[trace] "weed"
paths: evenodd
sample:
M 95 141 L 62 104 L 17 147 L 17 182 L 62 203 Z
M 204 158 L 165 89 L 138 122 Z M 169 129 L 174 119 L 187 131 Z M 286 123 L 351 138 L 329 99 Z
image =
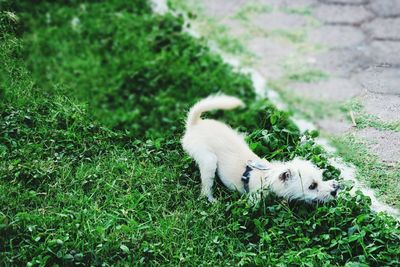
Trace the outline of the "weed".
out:
M 334 139 L 335 143 L 338 148 L 340 153 L 345 160 L 352 163 L 356 166 L 358 171 L 357 178 L 365 183 L 370 187 L 374 188 L 386 202 L 399 207 L 400 203 L 400 199 L 397 193 L 400 189 L 399 179 L 400 175 L 400 166 L 397 164 L 393 166 L 380 162 L 377 157 L 371 154 L 366 147 L 366 143 L 361 139 L 349 134 L 342 137 L 338 137 Z
M 306 36 L 304 31 L 295 30 L 275 29 L 276 30 L 269 31 L 265 33 L 266 36 L 271 37 L 280 37 L 288 40 L 293 43 L 299 43 L 304 42 Z
M 244 55 L 250 57 L 254 57 L 254 55 L 248 51 L 239 39 L 230 37 L 228 34 L 227 28 L 225 26 L 217 24 L 217 22 L 213 19 L 209 18 L 201 29 L 202 35 L 209 36 L 214 36 L 213 40 L 215 41 L 218 46 L 218 48 L 223 50 L 223 51 L 233 55 Z
M 354 112 L 355 116 L 356 127 L 361 129 L 371 127 L 381 130 L 387 130 L 400 131 L 400 122 L 392 121 L 394 122 L 389 122 L 381 120 L 380 118 L 372 114 L 368 114 L 364 109 L 363 105 L 357 100 L 353 100 L 341 106 L 342 111 L 348 113 L 350 110 Z M 352 120 L 351 119 L 348 115 L 348 120 Z
M 305 16 L 309 16 L 312 15 L 312 11 L 310 7 L 309 6 L 305 6 L 303 7 L 296 7 L 298 8 L 290 7 L 286 7 L 282 8 L 282 11 L 289 14 L 296 14 Z
M 300 82 L 304 82 L 308 83 L 317 82 L 322 80 L 326 80 L 329 76 L 324 72 L 320 70 L 316 69 L 308 68 L 304 68 L 294 71 L 293 71 L 287 74 L 288 79 L 292 81 Z
M 273 8 L 272 6 L 260 4 L 256 4 L 248 3 L 250 4 L 243 5 L 233 16 L 234 19 L 242 20 L 243 21 L 247 21 L 249 18 L 249 16 L 262 13 L 267 13 L 272 12 Z

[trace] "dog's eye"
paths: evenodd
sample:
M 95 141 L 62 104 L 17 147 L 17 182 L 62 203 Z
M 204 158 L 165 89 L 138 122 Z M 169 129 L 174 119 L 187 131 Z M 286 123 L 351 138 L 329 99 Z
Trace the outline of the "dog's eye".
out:
M 316 189 L 317 185 L 316 181 L 315 183 L 314 181 L 309 187 L 310 190 L 312 190 Z

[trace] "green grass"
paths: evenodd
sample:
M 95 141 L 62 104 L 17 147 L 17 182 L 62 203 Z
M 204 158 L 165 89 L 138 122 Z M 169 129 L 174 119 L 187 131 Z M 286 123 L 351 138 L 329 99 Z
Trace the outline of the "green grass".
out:
M 340 155 L 347 161 L 352 163 L 356 166 L 358 171 L 357 176 L 358 179 L 370 187 L 375 189 L 378 194 L 385 202 L 400 208 L 400 198 L 398 193 L 400 189 L 400 164 L 391 165 L 380 162 L 377 157 L 371 154 L 366 147 L 366 142 L 359 138 L 349 134 L 342 137 L 338 137 L 334 139 L 336 145 L 339 149 Z
M 282 67 L 284 71 L 284 75 L 280 79 L 280 83 L 287 84 L 290 82 L 296 82 L 313 83 L 326 80 L 329 78 L 329 74 L 321 70 L 315 68 L 304 62 L 301 57 L 291 56 L 293 57 L 288 57 L 286 61 L 282 63 Z
M 268 82 L 268 86 L 279 93 L 282 98 L 284 98 L 289 107 L 292 112 L 300 113 L 305 117 L 310 120 L 321 119 L 329 117 L 338 117 L 342 116 L 343 107 L 344 103 L 329 102 L 322 100 L 311 100 L 306 98 L 299 93 L 296 93 L 294 89 L 291 89 L 289 84 L 287 78 L 283 78 L 285 79 L 272 80 Z
M 306 36 L 304 31 L 294 30 L 279 29 L 275 29 L 275 30 L 268 31 L 263 34 L 265 35 L 263 36 L 275 38 L 273 37 L 279 37 L 287 40 L 293 43 L 301 43 L 305 41 Z
M 375 115 L 371 114 L 368 114 L 365 110 L 363 106 L 358 100 L 353 100 L 342 106 L 342 110 L 346 112 L 353 111 L 357 128 L 364 129 L 362 128 L 372 127 L 381 130 L 385 130 L 400 131 L 400 121 L 393 121 L 389 122 L 381 119 Z M 348 120 L 352 120 L 349 117 Z
M 337 201 L 326 205 L 312 206 L 287 202 L 272 195 L 267 197 L 256 207 L 249 206 L 244 198 L 217 184 L 216 193 L 220 203 L 212 206 L 199 197 L 200 189 L 199 173 L 193 161 L 182 151 L 179 140 L 182 135 L 185 113 L 196 100 L 213 93 L 222 92 L 239 96 L 249 105 L 246 109 L 208 114 L 213 117 L 227 121 L 236 128 L 249 134 L 247 140 L 256 153 L 269 159 L 290 159 L 297 155 L 310 159 L 325 170 L 326 179 L 338 177 L 339 171 L 328 164 L 324 151 L 313 142 L 316 132 L 306 134 L 304 141 L 287 113 L 279 111 L 267 100 L 256 100 L 249 77 L 236 73 L 199 41 L 182 32 L 183 20 L 170 15 L 160 16 L 152 14 L 146 1 L 114 1 L 89 3 L 1 2 L 1 9 L 9 12 L 0 14 L 0 71 L 0 215 L 0 265 L 10 266 L 21 265 L 37 266 L 52 265 L 219 265 L 305 265 L 325 266 L 355 263 L 375 265 L 395 265 L 399 260 L 399 229 L 395 219 L 371 211 L 368 198 L 360 194 L 352 198 L 345 191 Z
M 214 18 L 209 17 L 205 15 L 202 4 L 199 2 L 192 2 L 190 3 L 178 0 L 168 0 L 169 7 L 179 13 L 185 13 L 186 16 L 196 22 L 196 30 L 203 36 L 213 37 L 208 39 L 211 40 L 217 44 L 218 48 L 225 53 L 227 53 L 239 57 L 248 65 L 250 65 L 254 59 L 254 54 L 249 51 L 243 44 L 242 39 L 245 37 L 235 38 L 229 35 L 228 27 L 223 25 L 219 24 L 218 20 Z
M 292 7 L 283 7 L 275 8 L 271 5 L 258 3 L 253 1 L 253 3 L 249 3 L 242 5 L 242 6 L 232 17 L 232 18 L 246 22 L 248 21 L 250 16 L 264 13 L 281 12 L 289 14 L 293 14 L 305 16 L 309 16 L 313 13 L 309 6 L 305 7 L 294 8 Z
M 305 17 L 308 27 L 315 27 L 315 23 L 311 15 L 311 10 L 309 7 L 297 8 L 293 8 L 283 7 L 275 8 L 269 5 L 258 3 L 248 3 L 241 6 L 238 10 L 232 17 L 232 18 L 240 21 L 251 31 L 268 38 L 279 38 L 283 39 L 292 43 L 299 44 L 303 43 L 306 39 L 306 33 L 304 30 L 294 29 L 281 29 L 279 28 L 271 30 L 266 30 L 261 27 L 258 27 L 252 24 L 249 20 L 250 16 L 266 13 L 280 12 L 290 14 L 295 14 L 300 15 Z
M 320 70 L 311 68 L 304 68 L 302 69 L 294 70 L 290 71 L 287 75 L 287 78 L 292 81 L 299 82 L 304 82 L 308 83 L 317 82 L 322 80 L 326 80 L 329 76 L 324 72 Z
M 309 6 L 306 6 L 302 7 L 296 7 L 298 8 L 290 7 L 286 7 L 282 8 L 282 11 L 289 14 L 294 14 L 306 16 L 311 16 L 312 14 L 312 10 Z
M 249 20 L 249 16 L 259 14 L 265 13 L 269 13 L 273 11 L 273 7 L 269 5 L 252 3 L 249 3 L 244 5 L 231 17 L 238 20 L 247 21 Z
M 254 57 L 254 55 L 246 49 L 246 48 L 239 39 L 230 37 L 228 33 L 228 30 L 226 26 L 220 25 L 217 23 L 215 19 L 210 18 L 205 21 L 203 28 L 201 26 L 201 31 L 202 35 L 209 36 L 214 36 L 213 40 L 218 44 L 218 48 L 223 50 L 225 52 L 229 53 L 233 55 L 239 55 L 246 56 L 250 58 Z

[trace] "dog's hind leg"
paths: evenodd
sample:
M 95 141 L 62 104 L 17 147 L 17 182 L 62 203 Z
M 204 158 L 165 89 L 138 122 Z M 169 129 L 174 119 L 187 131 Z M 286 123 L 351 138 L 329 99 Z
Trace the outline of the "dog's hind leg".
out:
M 201 194 L 206 197 L 210 202 L 214 202 L 215 200 L 212 193 L 212 188 L 214 183 L 215 175 L 217 167 L 217 156 L 211 152 L 209 151 L 200 151 L 202 152 L 197 152 L 195 156 L 195 159 L 199 166 L 201 177 L 201 181 L 202 185 Z

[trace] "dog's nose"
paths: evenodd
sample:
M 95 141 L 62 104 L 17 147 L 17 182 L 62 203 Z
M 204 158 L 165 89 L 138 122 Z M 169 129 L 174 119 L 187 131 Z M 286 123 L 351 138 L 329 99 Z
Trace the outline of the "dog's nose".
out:
M 334 197 L 338 196 L 337 195 L 337 193 L 341 187 L 340 184 L 335 183 L 334 185 L 333 183 L 333 188 L 334 190 L 329 193 Z

